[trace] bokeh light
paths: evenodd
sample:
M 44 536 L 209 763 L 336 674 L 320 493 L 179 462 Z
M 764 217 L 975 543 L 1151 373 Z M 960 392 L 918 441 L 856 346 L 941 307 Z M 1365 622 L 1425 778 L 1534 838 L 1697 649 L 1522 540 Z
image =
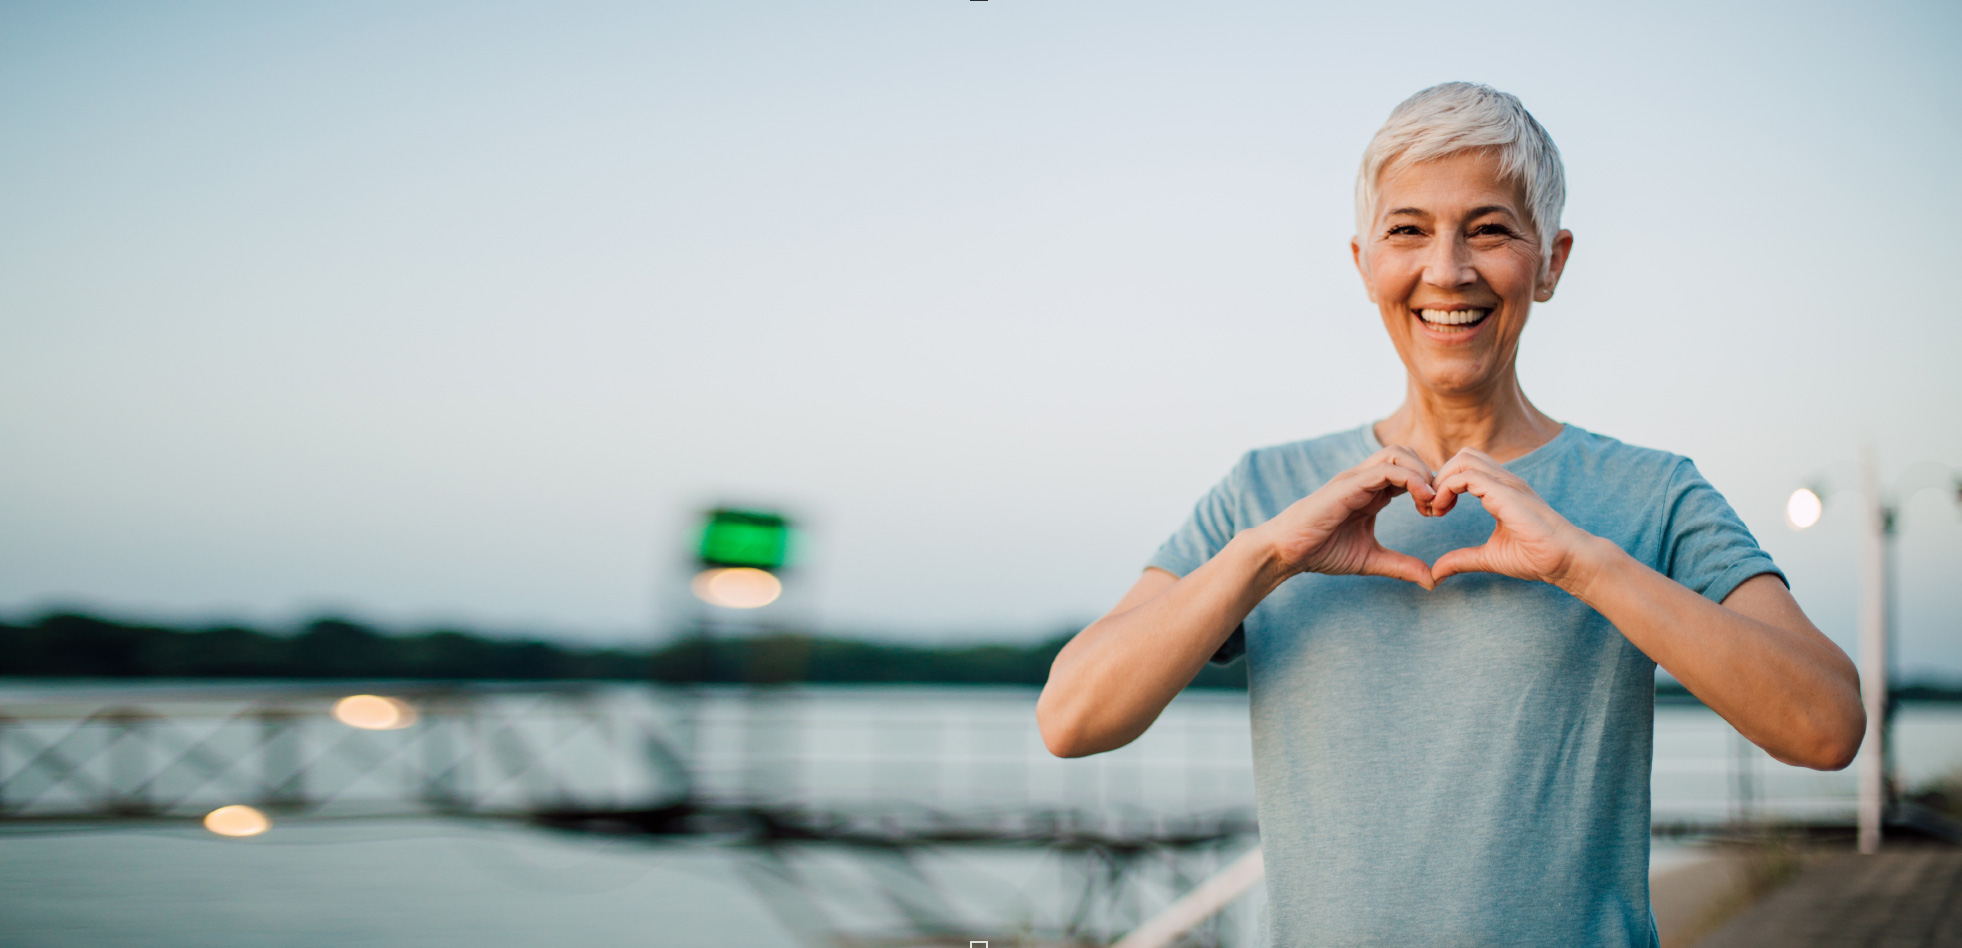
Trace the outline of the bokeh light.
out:
M 417 721 L 417 714 L 413 706 L 397 699 L 383 696 L 360 694 L 342 698 L 334 705 L 333 716 L 340 722 L 352 727 L 369 730 L 391 730 L 409 727 Z
M 263 813 L 254 807 L 243 805 L 227 805 L 211 811 L 204 817 L 203 824 L 210 831 L 217 835 L 229 837 L 248 837 L 262 834 L 270 828 L 272 822 Z
M 781 595 L 782 585 L 776 576 L 764 570 L 745 567 L 706 569 L 695 577 L 692 583 L 694 594 L 703 601 L 712 605 L 736 609 L 753 609 L 771 604 Z
M 1818 494 L 1811 489 L 1801 488 L 1793 492 L 1788 501 L 1786 509 L 1787 520 L 1796 529 L 1806 529 L 1817 523 L 1821 517 L 1823 510 L 1823 503 Z

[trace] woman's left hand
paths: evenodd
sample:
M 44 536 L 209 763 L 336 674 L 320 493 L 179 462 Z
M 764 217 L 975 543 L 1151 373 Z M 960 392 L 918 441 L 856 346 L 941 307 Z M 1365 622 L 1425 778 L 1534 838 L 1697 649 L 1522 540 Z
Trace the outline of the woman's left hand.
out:
M 1527 483 L 1484 453 L 1467 447 L 1448 461 L 1437 473 L 1433 482 L 1436 492 L 1430 509 L 1431 516 L 1442 516 L 1454 508 L 1458 494 L 1469 493 L 1477 497 L 1496 522 L 1493 533 L 1483 546 L 1454 550 L 1441 556 L 1432 567 L 1434 582 L 1459 573 L 1490 572 L 1526 580 L 1547 582 L 1565 587 L 1572 579 L 1591 535 L 1570 523 L 1537 495 Z

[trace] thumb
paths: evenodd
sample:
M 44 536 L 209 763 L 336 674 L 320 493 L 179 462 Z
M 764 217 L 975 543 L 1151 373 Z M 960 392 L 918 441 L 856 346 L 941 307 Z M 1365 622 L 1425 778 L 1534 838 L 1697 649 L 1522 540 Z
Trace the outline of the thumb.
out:
M 1380 548 L 1373 552 L 1362 570 L 1365 574 L 1382 576 L 1412 582 L 1428 590 L 1433 589 L 1435 584 L 1431 567 L 1411 555 Z
M 1446 553 L 1437 560 L 1431 571 L 1434 583 L 1441 582 L 1448 577 L 1462 573 L 1483 572 L 1490 571 L 1485 556 L 1487 550 L 1485 546 L 1473 548 L 1460 548 Z

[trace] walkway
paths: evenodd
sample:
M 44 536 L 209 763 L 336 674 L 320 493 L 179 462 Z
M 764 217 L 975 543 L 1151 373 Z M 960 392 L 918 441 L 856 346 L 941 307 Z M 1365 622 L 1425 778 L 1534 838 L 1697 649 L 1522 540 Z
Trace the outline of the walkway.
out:
M 1827 858 L 1699 942 L 1694 948 L 1945 948 L 1962 948 L 1962 849 L 1929 847 L 1896 849 L 1872 856 L 1842 854 Z

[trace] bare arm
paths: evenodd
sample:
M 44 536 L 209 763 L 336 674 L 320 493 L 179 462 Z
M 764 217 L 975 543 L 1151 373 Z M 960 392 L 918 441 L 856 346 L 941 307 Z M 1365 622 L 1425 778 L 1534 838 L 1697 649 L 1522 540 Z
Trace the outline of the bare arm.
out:
M 1783 762 L 1818 769 L 1843 769 L 1858 751 L 1865 725 L 1856 671 L 1849 658 L 1808 620 L 1783 584 L 1768 573 L 1746 580 L 1719 605 L 1633 559 L 1613 543 L 1580 530 L 1551 509 L 1520 479 L 1480 452 L 1466 450 L 1438 471 L 1435 515 L 1448 512 L 1459 493 L 1474 493 L 1497 522 L 1492 538 L 1482 547 L 1447 552 L 1433 567 L 1437 581 L 1461 572 L 1484 571 L 1553 583 L 1596 609 L 1636 646 L 1749 739 Z
M 1187 685 L 1252 609 L 1289 577 L 1304 571 L 1391 576 L 1431 586 L 1430 568 L 1415 558 L 1383 549 L 1374 538 L 1374 517 L 1391 499 L 1408 491 L 1427 506 L 1432 497 L 1429 468 L 1406 448 L 1386 448 L 1258 527 L 1241 532 L 1210 560 L 1183 577 L 1150 568 L 1111 612 L 1084 629 L 1057 655 L 1036 708 L 1045 746 L 1057 756 L 1077 757 L 1122 747 L 1144 732 L 1182 688 Z
M 1056 756 L 1077 757 L 1122 747 L 1143 733 L 1172 699 L 1194 678 L 1243 618 L 1283 580 L 1252 545 L 1237 538 L 1219 554 L 1184 578 L 1156 568 L 1148 569 L 1114 609 L 1074 637 L 1056 657 L 1037 706 L 1038 720 L 1046 747 Z
M 1832 771 L 1848 766 L 1861 744 L 1865 723 L 1856 670 L 1849 658 L 1810 622 L 1783 583 L 1769 573 L 1750 578 L 1718 605 L 1636 561 L 1613 545 L 1595 538 L 1599 545 L 1579 568 L 1570 591 L 1603 614 L 1633 643 L 1742 734 L 1781 762 Z

